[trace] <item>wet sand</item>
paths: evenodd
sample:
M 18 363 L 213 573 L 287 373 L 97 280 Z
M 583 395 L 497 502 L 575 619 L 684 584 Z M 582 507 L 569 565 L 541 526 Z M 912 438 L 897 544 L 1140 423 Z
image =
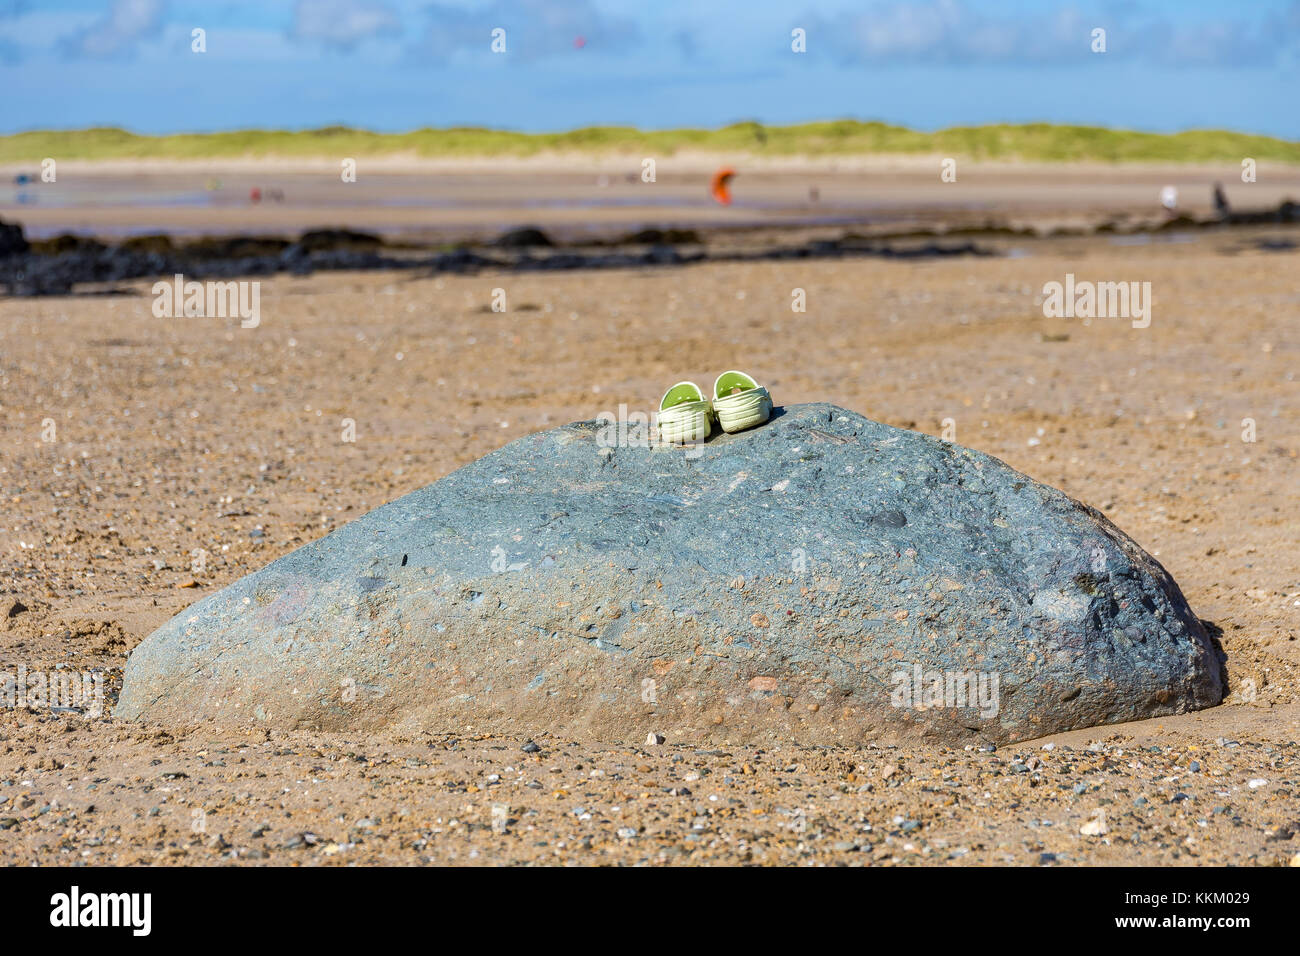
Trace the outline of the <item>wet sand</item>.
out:
M 654 183 L 642 182 L 642 157 L 581 157 L 423 163 L 399 158 L 358 159 L 357 182 L 342 182 L 340 160 L 148 164 L 68 162 L 59 166 L 57 183 L 15 186 L 12 177 L 35 169 L 0 168 L 0 218 L 23 221 L 30 239 L 70 232 L 108 239 L 163 231 L 174 235 L 295 234 L 305 230 L 344 226 L 422 242 L 484 239 L 524 223 L 540 226 L 565 241 L 609 237 L 650 227 L 721 229 L 774 225 L 874 225 L 895 228 L 976 225 L 989 221 L 1081 228 L 1117 217 L 1131 222 L 1162 221 L 1161 188 L 1171 184 L 1179 190 L 1179 212 L 1204 217 L 1212 211 L 1212 185 L 1222 182 L 1230 203 L 1241 208 L 1274 207 L 1286 198 L 1300 200 L 1300 168 L 1261 164 L 1256 183 L 1241 183 L 1239 167 L 999 164 L 958 162 L 956 182 L 940 181 L 940 157 L 767 161 L 689 154 L 657 158 Z M 731 206 L 718 205 L 708 194 L 709 175 L 723 164 L 736 168 Z M 249 199 L 254 187 L 263 191 L 259 203 Z
M 1259 252 L 1246 233 L 1124 245 L 1103 238 L 1040 240 L 1014 256 L 917 262 L 860 260 L 706 264 L 641 270 L 430 277 L 343 273 L 263 279 L 261 325 L 243 330 L 235 320 L 154 318 L 146 281 L 127 284 L 134 296 L 0 299 L 0 591 L 7 595 L 0 619 L 0 669 L 102 671 L 111 716 L 0 710 L 0 859 L 5 863 L 752 863 L 1278 864 L 1298 855 L 1300 619 L 1299 450 L 1297 251 Z M 529 432 L 627 406 L 649 411 L 667 383 L 686 377 L 704 381 L 723 368 L 747 368 L 770 387 L 778 403 L 828 400 L 898 426 L 936 433 L 951 418 L 957 439 L 1101 509 L 1169 568 L 1197 613 L 1221 633 L 1232 689 L 1223 706 L 1181 717 L 1080 731 L 998 752 L 862 746 L 845 750 L 731 745 L 707 753 L 679 745 L 665 726 L 666 745 L 628 750 L 534 734 L 482 739 L 465 727 L 430 728 L 428 736 L 361 738 L 311 733 L 235 735 L 204 728 L 184 735 L 112 720 L 111 705 L 126 653 L 156 626 L 197 599 L 369 510 Z M 1125 321 L 1044 319 L 1039 290 L 1069 272 L 1100 280 L 1151 281 L 1155 306 L 1149 329 Z M 496 287 L 507 290 L 508 313 L 488 308 Z M 807 291 L 808 312 L 791 312 L 793 288 Z M 343 442 L 343 419 L 355 420 L 356 442 Z M 1254 419 L 1257 441 L 1242 441 L 1245 418 Z M 1080 833 L 1101 812 L 1106 832 Z

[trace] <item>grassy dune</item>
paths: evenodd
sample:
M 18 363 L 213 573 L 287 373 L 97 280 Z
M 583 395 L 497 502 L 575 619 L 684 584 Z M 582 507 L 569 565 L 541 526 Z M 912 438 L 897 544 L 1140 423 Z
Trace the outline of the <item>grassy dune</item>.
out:
M 627 127 L 591 127 L 559 133 L 532 134 L 475 128 L 421 129 L 395 135 L 337 126 L 305 131 L 245 130 L 219 133 L 142 136 L 116 128 L 27 132 L 0 137 L 0 163 L 34 163 L 47 156 L 65 160 L 152 159 L 204 159 L 272 156 L 298 158 L 410 154 L 431 158 L 525 156 L 548 152 L 627 153 L 667 156 L 680 151 L 735 152 L 774 156 L 823 156 L 936 154 L 975 159 L 1057 162 L 1238 162 L 1245 157 L 1300 165 L 1300 143 L 1219 130 L 1196 130 L 1169 135 L 1092 127 L 1040 124 L 957 127 L 926 133 L 881 123 L 844 120 L 776 127 L 744 122 L 714 130 L 690 129 L 643 131 Z

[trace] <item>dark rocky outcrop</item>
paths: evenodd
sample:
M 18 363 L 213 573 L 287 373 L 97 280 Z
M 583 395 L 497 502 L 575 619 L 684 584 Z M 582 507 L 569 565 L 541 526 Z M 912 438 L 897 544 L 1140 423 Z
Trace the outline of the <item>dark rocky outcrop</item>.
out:
M 0 258 L 26 253 L 30 246 L 25 238 L 21 225 L 14 223 L 7 223 L 0 219 Z

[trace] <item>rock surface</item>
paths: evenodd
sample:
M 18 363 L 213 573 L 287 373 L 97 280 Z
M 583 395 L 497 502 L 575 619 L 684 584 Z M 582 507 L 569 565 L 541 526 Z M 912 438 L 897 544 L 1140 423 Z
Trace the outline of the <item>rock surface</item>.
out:
M 874 422 L 829 404 L 778 408 L 768 425 L 733 436 L 716 436 L 700 450 L 642 446 L 605 423 L 578 423 L 525 438 L 365 516 L 199 602 L 159 629 L 130 655 L 116 716 L 190 725 L 198 720 L 288 727 L 573 734 L 636 744 L 661 731 L 670 743 L 716 741 L 859 745 L 879 739 L 1009 742 L 1074 728 L 1187 711 L 1219 703 L 1224 682 L 1219 652 L 1165 570 L 1099 513 L 975 451 Z
M 296 241 L 267 236 L 208 237 L 179 243 L 166 234 L 132 236 L 112 246 L 70 233 L 28 244 L 19 225 L 0 224 L 0 289 L 14 296 L 71 295 L 80 284 L 121 282 L 146 277 L 169 278 L 179 272 L 193 280 L 226 280 L 242 276 L 307 275 L 319 270 L 398 270 L 425 274 L 472 273 L 485 269 L 525 272 L 580 269 L 623 269 L 717 261 L 749 262 L 850 257 L 925 258 L 993 254 L 972 242 L 906 241 L 898 244 L 846 234 L 837 239 L 813 239 L 797 245 L 711 251 L 703 244 L 686 253 L 674 247 L 691 239 L 690 231 L 644 231 L 604 244 L 561 246 L 535 227 L 512 231 L 484 245 L 443 251 L 386 245 L 380 237 L 349 230 L 331 229 L 306 232 Z M 613 248 L 649 243 L 649 249 Z
M 0 258 L 25 253 L 29 247 L 20 224 L 10 223 L 0 220 Z

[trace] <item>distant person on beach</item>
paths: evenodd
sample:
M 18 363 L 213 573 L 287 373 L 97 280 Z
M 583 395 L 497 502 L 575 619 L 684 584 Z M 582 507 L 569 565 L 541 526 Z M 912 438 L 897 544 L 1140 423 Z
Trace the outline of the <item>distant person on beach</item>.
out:
M 1160 195 L 1160 201 L 1165 210 L 1171 215 L 1177 214 L 1178 196 L 1177 188 L 1171 185 L 1167 185 L 1162 188 Z
M 1213 200 L 1216 213 L 1220 219 L 1226 219 L 1230 217 L 1231 213 L 1229 204 L 1221 184 L 1216 182 L 1214 186 L 1213 195 Z

